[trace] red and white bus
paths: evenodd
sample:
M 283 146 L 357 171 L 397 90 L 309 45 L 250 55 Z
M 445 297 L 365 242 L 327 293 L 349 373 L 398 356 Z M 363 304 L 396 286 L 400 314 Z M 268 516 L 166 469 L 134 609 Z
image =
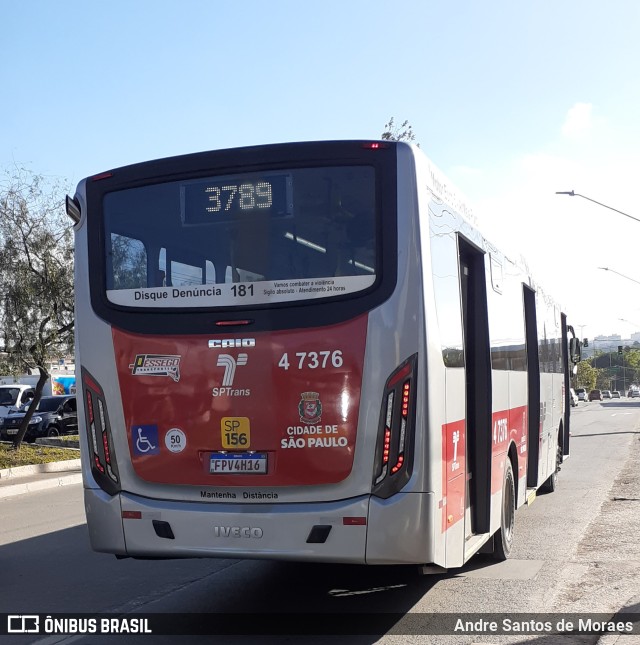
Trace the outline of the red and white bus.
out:
M 512 547 L 515 513 L 542 484 L 554 490 L 558 470 L 569 449 L 569 374 L 580 347 L 563 313 L 526 272 L 486 241 L 472 223 L 471 208 L 419 149 L 404 143 L 345 141 L 270 145 L 200 153 L 131 165 L 84 179 L 66 208 L 75 221 L 76 357 L 81 386 L 79 411 L 86 510 L 92 548 L 122 557 L 226 557 L 375 564 L 416 563 L 440 568 L 459 567 L 481 549 L 506 559 Z

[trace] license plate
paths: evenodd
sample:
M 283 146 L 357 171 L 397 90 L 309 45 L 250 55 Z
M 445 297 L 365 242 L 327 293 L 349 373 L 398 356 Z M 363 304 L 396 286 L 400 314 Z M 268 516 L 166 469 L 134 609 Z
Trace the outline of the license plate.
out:
M 267 474 L 267 455 L 263 453 L 219 453 L 210 455 L 210 474 Z
M 6 431 L 8 435 L 16 435 L 18 432 L 18 428 L 10 428 L 6 430 Z

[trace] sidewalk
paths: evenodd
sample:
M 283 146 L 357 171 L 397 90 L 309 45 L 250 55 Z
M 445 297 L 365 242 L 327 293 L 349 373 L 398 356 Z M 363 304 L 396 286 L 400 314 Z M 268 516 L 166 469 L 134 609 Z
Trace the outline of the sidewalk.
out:
M 610 613 L 618 621 L 637 623 L 640 612 L 640 517 L 640 438 L 636 429 L 628 457 L 613 485 L 598 515 L 591 523 L 578 546 L 575 555 L 564 569 L 569 572 L 573 567 L 579 575 L 565 575 L 565 583 L 557 591 L 551 602 L 550 611 L 585 614 L 592 613 Z M 598 645 L 640 645 L 640 635 L 603 634 L 598 641 Z
M 49 463 L 45 464 L 19 467 L 0 470 L 0 499 L 7 498 L 31 492 L 67 485 L 81 483 L 82 479 L 80 459 L 74 459 L 66 461 Z

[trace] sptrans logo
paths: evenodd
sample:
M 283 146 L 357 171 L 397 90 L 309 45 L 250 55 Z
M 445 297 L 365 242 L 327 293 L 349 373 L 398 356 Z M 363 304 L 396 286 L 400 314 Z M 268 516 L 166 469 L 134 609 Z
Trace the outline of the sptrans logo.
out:
M 218 355 L 217 366 L 225 368 L 222 385 L 225 387 L 229 387 L 233 385 L 237 366 L 243 366 L 247 364 L 248 360 L 248 355 L 245 353 L 239 353 L 236 360 L 233 356 L 226 354 Z
M 250 389 L 239 389 L 233 387 L 237 367 L 246 365 L 248 361 L 248 355 L 245 353 L 239 353 L 237 358 L 229 354 L 219 354 L 217 361 L 217 367 L 224 367 L 224 373 L 222 381 L 222 387 L 217 387 L 213 388 L 212 393 L 213 397 L 224 396 L 250 396 Z
M 217 362 L 217 367 L 224 367 L 224 372 L 222 383 L 222 387 L 217 387 L 213 388 L 212 393 L 213 397 L 226 396 L 250 396 L 250 389 L 239 389 L 233 387 L 237 367 L 246 365 L 248 361 L 248 354 L 243 352 L 235 356 L 226 353 L 218 355 Z M 207 341 L 209 348 L 216 349 L 247 348 L 256 347 L 256 342 L 254 338 L 245 338 L 243 339 L 231 338 L 225 339 L 215 339 Z

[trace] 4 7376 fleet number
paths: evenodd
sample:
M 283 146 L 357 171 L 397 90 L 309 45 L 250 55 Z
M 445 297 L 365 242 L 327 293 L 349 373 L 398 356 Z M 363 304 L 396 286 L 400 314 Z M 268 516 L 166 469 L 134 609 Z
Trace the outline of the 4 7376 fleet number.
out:
M 324 369 L 328 367 L 340 368 L 343 364 L 342 350 L 322 350 L 324 351 L 298 352 L 295 355 L 295 359 L 292 358 L 293 366 L 290 362 L 289 355 L 286 351 L 280 359 L 277 366 L 287 371 L 289 368 L 302 370 L 303 368 L 316 369 Z

